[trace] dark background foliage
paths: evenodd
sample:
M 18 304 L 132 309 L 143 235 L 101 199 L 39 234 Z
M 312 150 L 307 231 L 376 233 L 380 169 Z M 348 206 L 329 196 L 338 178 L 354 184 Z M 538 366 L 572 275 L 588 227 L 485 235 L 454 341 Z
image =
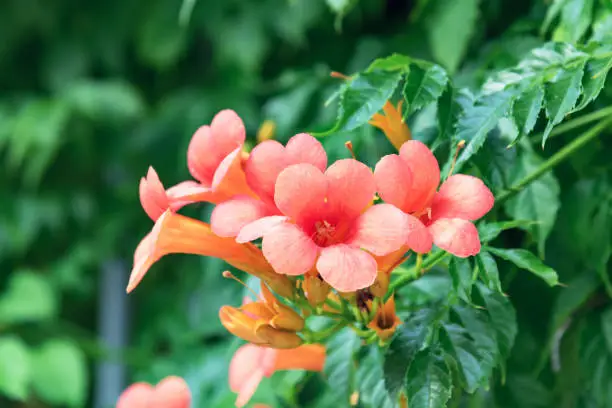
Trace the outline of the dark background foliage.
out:
M 239 342 L 225 332 L 216 315 L 221 304 L 239 304 L 243 289 L 221 277 L 222 262 L 179 255 L 162 260 L 129 298 L 124 291 L 134 248 L 151 226 L 138 201 L 138 181 L 152 164 L 167 186 L 188 178 L 185 153 L 191 134 L 222 108 L 234 108 L 244 120 L 252 145 L 259 125 L 267 118 L 276 122 L 276 138 L 283 142 L 296 132 L 331 130 L 336 118 L 336 106 L 324 104 L 342 82 L 329 76 L 331 70 L 350 74 L 363 70 L 375 59 L 395 52 L 437 63 L 447 71 L 455 86 L 476 93 L 494 72 L 516 66 L 529 51 L 552 39 L 580 46 L 592 39 L 610 43 L 612 8 L 606 0 L 414 0 L 227 0 L 111 0 L 103 2 L 4 0 L 0 6 L 0 271 L 0 407 L 110 407 L 125 384 L 138 380 L 154 382 L 171 373 L 186 377 L 194 393 L 194 407 L 230 407 L 234 398 L 227 388 L 227 364 Z M 505 232 L 493 242 L 497 248 L 529 248 L 557 271 L 564 286 L 553 287 L 503 261 L 499 265 L 499 280 L 517 311 L 518 335 L 506 366 L 493 374 L 490 390 L 452 397 L 456 407 L 612 407 L 612 291 L 608 261 L 612 251 L 611 140 L 609 129 L 496 210 L 491 220 L 532 220 L 522 228 Z M 584 128 L 569 128 L 550 139 L 543 151 L 537 136 L 524 137 L 515 148 L 506 149 L 516 132 L 507 120 L 496 119 L 483 147 L 464 170 L 480 175 L 498 195 L 581 134 Z M 291 371 L 264 381 L 253 400 L 274 406 L 307 407 L 337 406 L 321 376 Z M 322 138 L 330 158 L 349 157 L 343 142 L 353 140 L 359 158 L 371 165 L 394 149 L 379 131 L 363 126 Z M 406 308 L 419 308 L 445 297 L 452 285 L 444 268 L 408 286 L 403 299 Z M 415 138 L 431 142 L 436 138 L 435 111 L 427 107 L 407 117 Z M 590 115 L 611 105 L 612 91 L 609 80 L 599 97 L 569 119 Z M 378 406 L 367 394 L 374 384 L 359 384 L 363 407 Z M 207 219 L 210 207 L 188 208 L 189 215 Z M 369 356 L 358 377 L 376 368 L 377 356 Z M 446 158 L 450 140 L 438 140 L 440 156 Z M 547 126 L 542 113 L 534 128 L 541 133 Z

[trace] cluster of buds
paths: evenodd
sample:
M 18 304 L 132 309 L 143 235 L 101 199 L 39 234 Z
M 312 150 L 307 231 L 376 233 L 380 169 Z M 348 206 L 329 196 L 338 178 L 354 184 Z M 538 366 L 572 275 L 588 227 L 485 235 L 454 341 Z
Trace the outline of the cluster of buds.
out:
M 388 102 L 384 107 L 384 114 L 376 114 L 370 123 L 383 131 L 400 153 L 383 156 L 373 170 L 357 160 L 349 144 L 353 158 L 339 160 L 328 166 L 328 157 L 320 142 L 306 133 L 294 135 L 285 146 L 272 139 L 274 125 L 268 121 L 258 135 L 259 144 L 247 153 L 245 127 L 238 115 L 229 109 L 219 112 L 209 125 L 202 126 L 194 135 L 187 151 L 188 168 L 194 179 L 166 189 L 153 169 L 140 182 L 140 198 L 143 208 L 156 225 L 136 249 L 128 292 L 137 286 L 154 263 L 166 254 L 185 253 L 221 258 L 234 267 L 260 279 L 262 292 L 239 307 L 223 306 L 219 313 L 222 324 L 228 331 L 251 344 L 239 360 L 243 362 L 247 355 L 261 360 L 258 378 L 271 372 L 270 363 L 279 369 L 298 368 L 321 371 L 325 355 L 321 344 L 333 333 L 311 331 L 304 320 L 311 315 L 326 316 L 341 327 L 351 326 L 367 342 L 386 343 L 401 322 L 396 313 L 394 293 L 389 293 L 391 273 L 414 252 L 418 261 L 435 246 L 458 257 L 467 257 L 480 252 L 480 242 L 474 222 L 493 207 L 493 195 L 480 179 L 465 175 L 451 175 L 440 185 L 440 170 L 437 160 L 425 144 L 411 139 L 410 131 L 402 119 L 401 108 Z M 216 204 L 208 223 L 177 214 L 183 206 L 202 201 Z M 237 406 L 245 405 L 259 380 L 248 380 L 230 370 L 230 382 L 239 395 Z M 239 280 L 227 271 L 224 276 Z

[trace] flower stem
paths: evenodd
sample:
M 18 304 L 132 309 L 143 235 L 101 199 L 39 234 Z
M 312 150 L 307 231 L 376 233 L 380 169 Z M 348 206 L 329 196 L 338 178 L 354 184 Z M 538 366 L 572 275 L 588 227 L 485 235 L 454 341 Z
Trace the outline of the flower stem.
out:
M 420 265 L 416 265 L 405 273 L 401 275 L 389 285 L 389 289 L 385 299 L 385 302 L 390 296 L 390 295 L 400 288 L 419 277 L 421 275 L 417 273 L 421 268 L 423 270 L 431 268 L 443 259 L 448 253 L 444 251 L 438 251 L 428 256 Z
M 612 106 L 610 106 L 585 115 L 579 117 L 562 124 L 554 128 L 550 134 L 549 138 L 565 133 L 579 127 L 596 121 L 607 117 L 612 116 Z M 532 140 L 539 140 L 542 138 L 542 134 L 538 134 L 533 136 Z
M 537 169 L 532 173 L 528 175 L 507 190 L 503 191 L 495 198 L 496 204 L 504 201 L 510 198 L 519 192 L 529 184 L 572 155 L 576 151 L 596 137 L 612 123 L 612 117 L 602 121 L 588 130 L 568 144 L 548 159 Z

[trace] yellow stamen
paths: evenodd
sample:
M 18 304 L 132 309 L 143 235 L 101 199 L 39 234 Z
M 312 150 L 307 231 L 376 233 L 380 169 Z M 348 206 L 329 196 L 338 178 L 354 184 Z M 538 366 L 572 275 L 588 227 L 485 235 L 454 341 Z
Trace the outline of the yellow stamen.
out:
M 356 159 L 356 156 L 354 150 L 353 145 L 351 141 L 347 141 L 346 143 L 345 141 L 345 146 L 349 151 L 350 152 L 353 159 Z
M 271 120 L 265 120 L 261 125 L 257 133 L 257 142 L 260 143 L 264 141 L 274 139 L 275 132 L 276 126 L 275 122 Z

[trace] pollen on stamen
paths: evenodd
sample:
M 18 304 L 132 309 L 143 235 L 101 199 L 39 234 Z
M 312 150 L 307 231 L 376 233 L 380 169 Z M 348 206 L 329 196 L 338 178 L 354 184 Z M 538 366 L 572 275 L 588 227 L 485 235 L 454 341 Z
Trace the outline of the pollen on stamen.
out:
M 256 292 L 240 279 L 228 270 L 222 272 L 222 276 L 225 278 L 233 280 L 237 282 L 247 289 L 254 297 L 255 301 L 256 300 L 260 297 L 259 296 Z
M 465 140 L 460 140 L 457 145 L 453 160 L 448 174 L 447 178 L 451 176 L 454 170 L 455 165 L 459 154 L 459 151 L 464 147 L 466 143 Z
M 351 141 L 347 141 L 346 143 L 345 141 L 345 146 L 349 151 L 350 152 L 353 159 L 356 159 L 356 156 L 354 150 L 353 145 Z
M 349 80 L 352 79 L 348 76 L 339 72 L 335 71 L 331 71 L 330 74 L 331 77 L 345 80 Z

